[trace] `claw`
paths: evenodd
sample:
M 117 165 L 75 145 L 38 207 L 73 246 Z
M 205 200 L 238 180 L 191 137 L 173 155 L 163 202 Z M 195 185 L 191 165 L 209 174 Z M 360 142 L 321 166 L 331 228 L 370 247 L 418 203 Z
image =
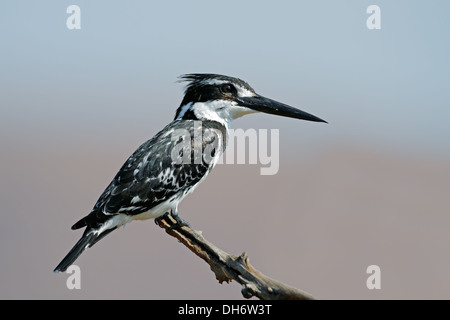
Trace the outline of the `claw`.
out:
M 171 229 L 171 230 L 180 228 L 184 226 L 190 227 L 190 224 L 184 219 L 179 216 L 177 210 L 172 210 L 171 212 L 167 212 L 164 214 L 154 219 L 155 223 L 155 224 L 159 225 L 159 222 L 170 214 L 176 222 L 176 223 L 170 226 L 169 229 Z
M 171 215 L 175 220 L 176 222 L 177 223 L 169 227 L 169 229 L 176 229 L 180 228 L 184 226 L 190 227 L 190 224 L 184 219 L 180 217 L 177 210 L 176 209 L 171 211 Z
M 168 216 L 169 212 L 167 212 L 162 215 L 154 219 L 155 224 L 159 225 L 159 223 L 160 221 Z

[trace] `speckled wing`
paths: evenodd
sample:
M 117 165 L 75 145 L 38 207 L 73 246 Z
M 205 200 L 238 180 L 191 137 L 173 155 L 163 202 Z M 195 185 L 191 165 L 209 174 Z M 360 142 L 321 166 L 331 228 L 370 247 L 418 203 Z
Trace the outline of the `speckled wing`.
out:
M 129 215 L 136 215 L 150 210 L 154 207 L 174 197 L 182 196 L 203 179 L 213 167 L 224 150 L 226 143 L 226 130 L 221 123 L 213 121 L 177 120 L 171 123 L 152 138 L 140 146 L 127 160 L 98 200 L 90 214 L 75 224 L 72 228 L 77 229 L 87 225 L 93 227 L 104 222 L 113 215 L 121 213 Z

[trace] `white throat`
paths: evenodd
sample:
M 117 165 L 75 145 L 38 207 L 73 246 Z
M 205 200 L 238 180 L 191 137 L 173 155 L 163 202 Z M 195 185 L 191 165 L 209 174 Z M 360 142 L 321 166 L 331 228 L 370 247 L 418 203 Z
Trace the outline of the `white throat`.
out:
M 188 110 L 191 110 L 199 120 L 209 120 L 216 121 L 222 124 L 228 128 L 231 121 L 244 115 L 252 113 L 256 113 L 257 111 L 244 107 L 238 106 L 236 102 L 228 100 L 213 100 L 215 101 L 199 102 L 193 103 L 189 103 L 182 107 L 182 109 L 177 118 L 177 119 L 181 119 Z

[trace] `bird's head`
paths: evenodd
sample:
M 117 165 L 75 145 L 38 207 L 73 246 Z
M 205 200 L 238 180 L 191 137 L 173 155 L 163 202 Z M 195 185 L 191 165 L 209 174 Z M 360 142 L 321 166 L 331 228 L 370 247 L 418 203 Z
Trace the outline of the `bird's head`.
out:
M 212 120 L 217 121 L 227 126 L 230 121 L 246 114 L 260 112 L 316 122 L 326 122 L 318 117 L 284 104 L 257 94 L 249 84 L 240 79 L 222 75 L 214 74 L 187 74 L 180 77 L 182 81 L 188 81 L 185 92 L 185 96 L 176 112 L 175 119 L 208 120 Z

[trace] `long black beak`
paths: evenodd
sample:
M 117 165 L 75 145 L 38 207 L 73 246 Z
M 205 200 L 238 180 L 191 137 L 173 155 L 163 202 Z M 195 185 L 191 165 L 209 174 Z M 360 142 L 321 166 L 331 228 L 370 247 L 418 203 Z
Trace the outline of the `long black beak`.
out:
M 239 97 L 234 100 L 241 106 L 246 107 L 256 111 L 277 115 L 299 119 L 310 121 L 327 123 L 327 121 L 321 119 L 313 115 L 287 105 L 265 97 L 258 95 L 250 97 Z

